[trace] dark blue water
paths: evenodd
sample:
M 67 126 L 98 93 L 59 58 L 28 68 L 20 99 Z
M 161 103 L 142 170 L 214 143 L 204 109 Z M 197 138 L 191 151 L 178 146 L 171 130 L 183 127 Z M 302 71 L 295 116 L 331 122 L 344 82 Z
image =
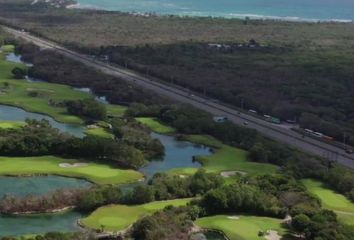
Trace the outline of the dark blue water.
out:
M 172 169 L 177 168 L 186 168 L 193 167 L 197 168 L 201 166 L 199 162 L 193 161 L 193 156 L 204 155 L 211 155 L 210 148 L 200 145 L 194 144 L 190 142 L 182 141 L 177 141 L 173 136 L 163 135 L 155 133 L 152 133 L 152 137 L 159 139 L 165 148 L 165 153 L 164 157 L 151 162 L 146 166 L 138 170 L 144 173 L 147 177 L 151 177 L 158 172 L 165 172 Z
M 128 12 L 138 12 L 142 13 L 149 12 L 154 12 L 160 14 L 171 14 L 197 16 L 209 16 L 245 18 L 247 16 L 252 18 L 281 19 L 299 21 L 335 20 L 346 21 L 354 19 L 354 0 L 78 0 L 80 7 L 89 7 Z
M 22 63 L 30 67 L 33 66 L 32 64 L 23 62 L 21 59 L 21 55 L 17 55 L 14 53 L 10 53 L 6 56 L 6 60 L 10 62 L 18 63 Z
M 24 121 L 27 119 L 34 119 L 39 120 L 44 119 L 48 121 L 53 127 L 58 129 L 61 131 L 66 132 L 75 136 L 79 137 L 83 137 L 84 135 L 84 129 L 82 126 L 70 124 L 60 123 L 56 121 L 52 118 L 48 116 L 41 114 L 28 112 L 16 107 L 13 107 L 4 105 L 0 105 L 0 121 Z
M 72 232 L 80 230 L 77 224 L 77 220 L 86 217 L 82 214 L 74 211 L 57 214 L 47 214 L 24 216 L 6 216 L 0 215 L 0 237 L 9 236 L 20 236 L 30 234 L 41 234 L 49 232 Z
M 26 177 L 8 177 L 0 176 L 0 198 L 6 194 L 9 194 L 18 196 L 37 195 L 41 195 L 60 189 L 67 188 L 65 189 L 79 188 L 83 188 L 91 186 L 92 184 L 86 181 L 81 179 L 71 178 L 56 176 L 48 176 Z

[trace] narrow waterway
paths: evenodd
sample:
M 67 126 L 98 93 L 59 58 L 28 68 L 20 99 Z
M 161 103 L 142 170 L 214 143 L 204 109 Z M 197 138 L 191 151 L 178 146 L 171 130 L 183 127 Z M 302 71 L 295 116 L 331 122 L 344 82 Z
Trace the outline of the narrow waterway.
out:
M 39 234 L 52 231 L 67 232 L 78 230 L 77 220 L 85 217 L 80 213 L 72 211 L 59 214 L 45 214 L 25 216 L 10 216 L 0 215 L 0 237 L 7 236 L 20 236 L 26 234 Z M 165 172 L 175 168 L 196 168 L 200 167 L 200 163 L 193 161 L 194 156 L 211 154 L 210 148 L 185 141 L 178 141 L 172 136 L 163 135 L 152 132 L 152 137 L 159 139 L 165 148 L 165 154 L 161 159 L 156 159 L 139 170 L 145 174 L 148 179 L 158 172 Z M 57 189 L 64 188 L 79 188 L 86 187 L 91 184 L 86 181 L 77 179 L 54 176 L 43 176 L 39 177 L 0 177 L 0 198 L 7 194 L 13 194 L 21 196 L 25 196 L 29 194 L 37 195 L 44 194 Z M 41 114 L 28 112 L 20 108 L 3 105 L 0 105 L 0 121 L 23 121 L 27 119 L 35 119 L 39 120 L 44 119 L 48 120 L 53 127 L 78 137 L 84 136 L 84 129 L 82 126 L 60 123 L 48 116 Z M 23 63 L 20 56 L 12 54 L 7 56 L 8 61 Z M 105 96 L 97 98 L 102 102 L 107 103 Z M 92 92 L 87 88 L 78 88 L 79 91 Z M 218 238 L 210 238 L 205 234 L 207 240 L 218 240 Z M 28 78 L 27 81 L 43 81 L 41 80 Z M 134 185 L 128 185 L 127 188 L 131 188 Z

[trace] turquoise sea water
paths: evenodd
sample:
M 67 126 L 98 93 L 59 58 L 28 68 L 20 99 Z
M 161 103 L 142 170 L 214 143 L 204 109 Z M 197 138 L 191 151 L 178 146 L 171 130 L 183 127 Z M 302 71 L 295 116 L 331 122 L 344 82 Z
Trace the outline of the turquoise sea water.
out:
M 280 19 L 298 21 L 316 21 L 320 20 L 325 21 L 350 21 L 354 20 L 354 0 L 77 0 L 80 7 L 85 7 L 128 12 L 136 12 L 143 13 L 152 12 L 160 14 L 171 14 L 197 16 L 212 16 L 246 18 L 244 17 L 270 19 Z

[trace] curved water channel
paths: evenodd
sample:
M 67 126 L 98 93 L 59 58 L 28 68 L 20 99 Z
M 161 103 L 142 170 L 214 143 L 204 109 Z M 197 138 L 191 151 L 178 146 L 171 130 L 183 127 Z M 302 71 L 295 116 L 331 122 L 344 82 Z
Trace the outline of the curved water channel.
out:
M 78 125 L 62 123 L 58 122 L 51 117 L 41 114 L 36 113 L 28 112 L 20 108 L 4 105 L 0 105 L 0 121 L 24 121 L 27 119 L 33 119 L 40 120 L 44 119 L 48 121 L 51 125 L 53 127 L 59 129 L 59 130 L 73 135 L 77 137 L 83 137 L 84 135 L 84 127 Z
M 12 236 L 20 236 L 26 234 L 38 234 L 53 231 L 57 231 L 68 232 L 78 230 L 77 220 L 85 216 L 80 213 L 72 211 L 58 214 L 45 214 L 26 216 L 8 216 L 0 215 L 0 237 L 11 235 Z M 176 168 L 200 167 L 199 163 L 193 161 L 193 156 L 202 155 L 208 155 L 212 153 L 209 148 L 184 141 L 178 141 L 172 136 L 163 135 L 152 132 L 152 137 L 159 139 L 165 148 L 165 155 L 160 159 L 156 159 L 140 169 L 141 172 L 145 174 L 147 178 L 151 177 L 157 172 L 164 172 Z M 0 198 L 7 194 L 13 194 L 21 196 L 25 196 L 29 194 L 44 194 L 57 189 L 64 188 L 77 188 L 86 187 L 90 185 L 87 181 L 77 179 L 54 176 L 42 176 L 40 177 L 0 177 Z M 23 121 L 26 119 L 35 119 L 39 120 L 44 119 L 48 120 L 51 125 L 60 130 L 79 137 L 84 136 L 84 128 L 80 126 L 60 123 L 48 116 L 41 114 L 28 112 L 16 107 L 0 105 L 0 121 Z M 20 61 L 20 57 L 16 58 L 12 57 L 12 61 Z M 207 237 L 206 239 L 216 239 Z

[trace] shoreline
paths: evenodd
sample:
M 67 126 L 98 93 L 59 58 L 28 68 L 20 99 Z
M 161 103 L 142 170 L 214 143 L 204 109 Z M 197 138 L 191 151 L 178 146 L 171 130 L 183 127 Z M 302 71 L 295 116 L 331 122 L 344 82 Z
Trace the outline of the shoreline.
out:
M 119 13 L 123 13 L 128 14 L 134 16 L 140 16 L 149 17 L 153 16 L 160 17 L 171 17 L 169 16 L 184 18 L 213 18 L 246 20 L 261 21 L 279 21 L 283 22 L 308 23 L 354 23 L 354 19 L 327 18 L 314 18 L 308 17 L 290 16 L 286 16 L 266 15 L 254 13 L 226 13 L 212 14 L 205 12 L 200 12 L 196 11 L 175 13 L 162 12 L 158 13 L 154 12 L 127 11 L 112 10 L 97 6 L 93 5 L 83 5 L 79 3 L 71 4 L 66 6 L 67 9 L 91 10 L 96 11 L 114 12 Z
M 19 212 L 7 213 L 1 212 L 0 214 L 10 216 L 28 216 L 33 215 L 46 214 L 50 214 L 61 213 L 73 210 L 78 207 L 76 206 L 67 206 L 65 207 L 59 208 L 46 210 L 42 211 L 29 211 Z

